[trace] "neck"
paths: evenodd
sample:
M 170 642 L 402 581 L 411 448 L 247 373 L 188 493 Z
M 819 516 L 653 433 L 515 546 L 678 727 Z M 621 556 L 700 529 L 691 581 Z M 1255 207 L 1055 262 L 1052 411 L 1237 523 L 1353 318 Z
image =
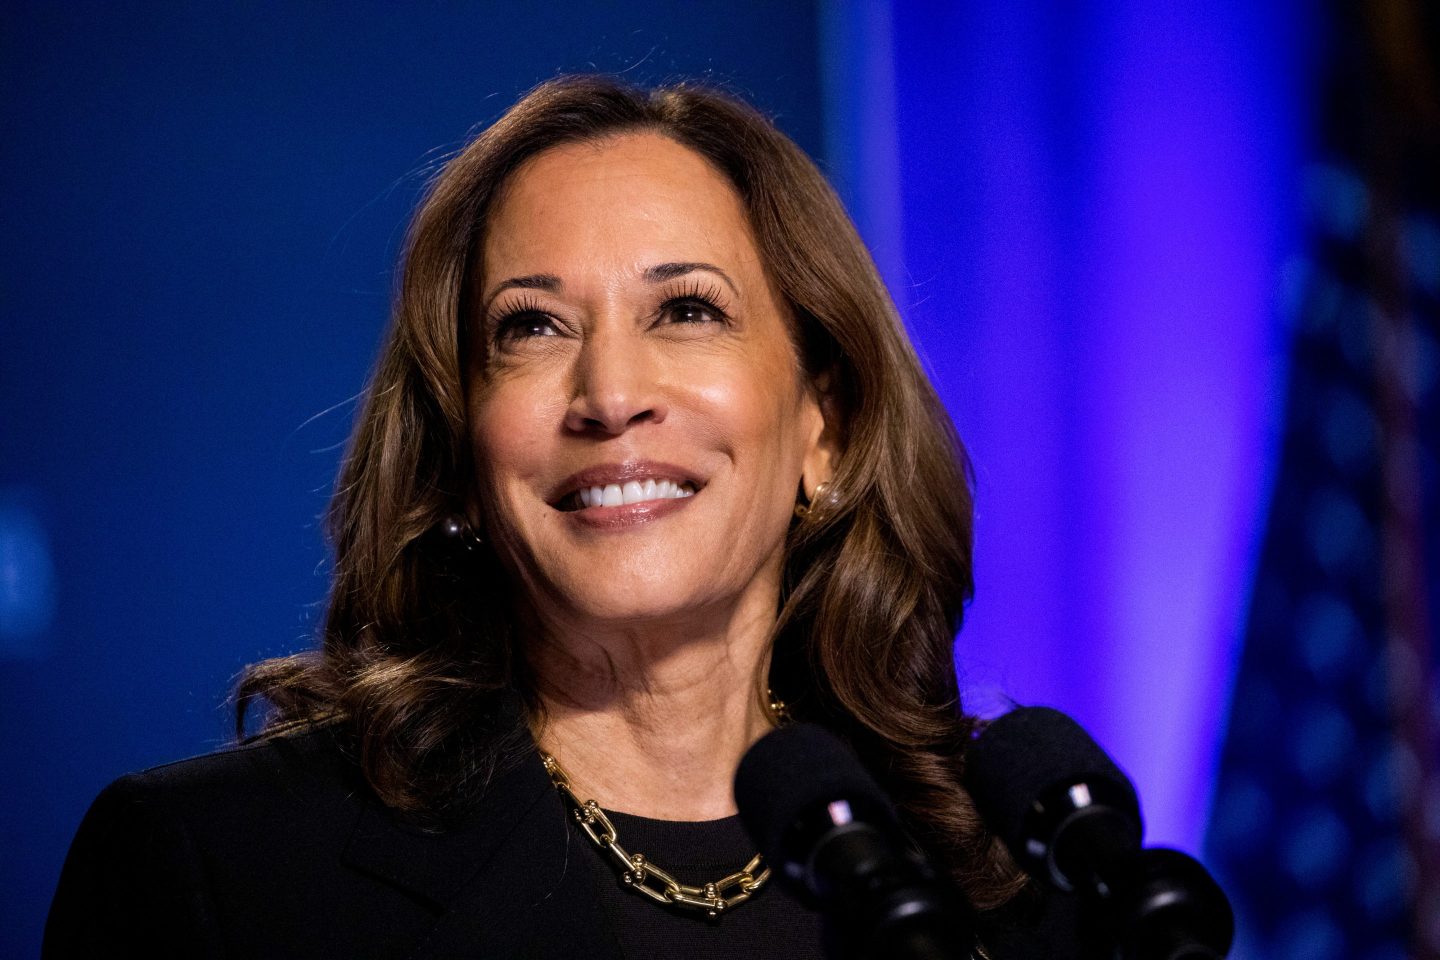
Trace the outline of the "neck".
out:
M 609 809 L 660 819 L 705 820 L 734 815 L 732 776 L 746 749 L 773 725 L 761 694 L 775 607 L 773 600 L 639 624 L 545 623 L 538 632 L 543 639 L 531 649 L 531 662 L 544 710 L 534 734 L 542 749 L 553 754 L 569 775 L 576 793 Z

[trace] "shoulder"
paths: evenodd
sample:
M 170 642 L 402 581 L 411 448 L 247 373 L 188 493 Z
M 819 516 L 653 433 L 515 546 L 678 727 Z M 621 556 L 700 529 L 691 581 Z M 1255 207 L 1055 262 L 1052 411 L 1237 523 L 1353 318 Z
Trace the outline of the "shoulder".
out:
M 353 802 L 369 794 L 357 765 L 352 762 L 331 729 L 317 727 L 164 764 L 118 778 L 95 801 L 172 807 L 194 828 L 208 819 L 223 819 L 233 827 L 238 819 L 253 819 L 270 809 L 278 812 L 318 805 Z
M 317 727 L 158 766 L 120 777 L 98 795 L 81 825 L 75 844 L 104 840 L 121 847 L 133 843 L 135 837 L 149 835 L 193 851 L 199 866 L 212 876 L 248 870 L 262 873 L 270 860 L 286 860 L 297 849 L 333 846 L 345 840 L 360 811 L 377 803 L 359 771 L 330 729 Z
M 199 851 L 228 850 L 245 854 L 244 861 L 252 860 L 274 846 L 293 844 L 298 833 L 320 840 L 343 829 L 343 810 L 358 810 L 371 796 L 357 765 L 351 762 L 330 732 L 322 728 L 264 740 L 162 765 L 120 777 L 100 792 L 83 821 L 77 841 L 111 838 L 118 831 L 162 832 L 184 839 Z
M 217 950 L 217 902 L 233 898 L 235 890 L 263 891 L 268 873 L 304 850 L 334 849 L 345 841 L 364 801 L 363 780 L 328 731 L 314 730 L 171 763 L 121 777 L 101 791 L 82 820 L 66 859 L 46 927 L 44 956 L 127 955 L 122 944 L 153 955 L 184 946 L 177 955 L 207 956 Z M 286 875 L 321 879 L 292 869 Z
M 385 807 L 365 782 L 358 765 L 329 730 L 318 728 L 165 765 L 122 777 L 103 790 L 82 822 L 65 863 L 46 927 L 44 956 L 50 960 L 96 956 L 287 956 L 412 957 L 421 943 L 440 943 L 428 955 L 510 955 L 535 929 L 520 920 L 547 909 L 547 928 L 574 932 L 565 922 L 583 884 L 569 857 L 571 837 L 559 799 L 533 750 L 491 780 L 462 820 L 438 828 Z

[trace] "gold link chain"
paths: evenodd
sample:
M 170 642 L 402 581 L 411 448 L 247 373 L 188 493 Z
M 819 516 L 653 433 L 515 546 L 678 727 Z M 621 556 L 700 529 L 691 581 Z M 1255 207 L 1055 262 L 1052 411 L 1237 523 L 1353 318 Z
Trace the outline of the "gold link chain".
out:
M 552 755 L 541 752 L 541 759 L 552 782 L 565 801 L 580 828 L 614 863 L 623 881 L 628 887 L 658 903 L 678 906 L 705 912 L 712 920 L 751 898 L 770 877 L 771 872 L 758 853 L 740 870 L 717 881 L 698 886 L 684 884 L 639 853 L 630 853 L 620 844 L 615 826 L 595 800 L 582 800 L 573 790 L 568 776 Z

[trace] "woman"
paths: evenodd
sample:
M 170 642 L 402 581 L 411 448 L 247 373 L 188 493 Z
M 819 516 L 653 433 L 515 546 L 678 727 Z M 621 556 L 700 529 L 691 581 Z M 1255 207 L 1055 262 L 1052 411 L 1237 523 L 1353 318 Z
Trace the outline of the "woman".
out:
M 321 650 L 254 666 L 241 683 L 239 716 L 258 697 L 270 705 L 265 728 L 247 747 L 121 779 L 97 799 L 72 848 L 46 931 L 51 956 L 130 950 L 194 955 L 497 956 L 731 956 L 755 948 L 772 957 L 820 957 L 818 918 L 771 882 L 733 818 L 732 773 L 746 748 L 785 716 L 821 722 L 850 740 L 896 801 L 912 834 L 982 912 L 1022 898 L 1014 871 L 979 822 L 959 782 L 973 721 L 961 713 L 951 643 L 971 588 L 971 506 L 965 455 L 859 238 L 814 164 L 755 111 L 725 96 L 684 85 L 647 93 L 600 78 L 565 78 L 535 89 L 446 166 L 413 222 L 394 319 L 331 506 L 336 575 Z M 992 955 L 1055 955 L 1016 907 L 985 915 L 982 937 Z M 675 876 L 683 888 L 632 875 L 590 839 L 610 823 L 618 844 Z M 565 797 L 592 798 L 611 815 L 583 826 L 565 814 Z

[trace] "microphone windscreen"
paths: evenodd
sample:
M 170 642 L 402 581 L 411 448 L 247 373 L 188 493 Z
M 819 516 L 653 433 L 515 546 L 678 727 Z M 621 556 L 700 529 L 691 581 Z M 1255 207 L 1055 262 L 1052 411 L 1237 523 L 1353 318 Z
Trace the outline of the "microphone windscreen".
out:
M 1017 856 L 1023 848 L 1025 819 L 1035 802 L 1050 790 L 1079 783 L 1107 782 L 1124 798 L 1139 821 L 1139 803 L 1129 779 L 1079 724 L 1060 711 L 1042 707 L 1017 708 L 990 723 L 966 753 L 965 784 L 985 822 Z
M 841 799 L 862 807 L 870 818 L 883 817 L 887 827 L 895 822 L 893 808 L 851 747 L 838 737 L 817 724 L 797 723 L 775 729 L 756 742 L 740 761 L 735 780 L 735 797 L 741 821 L 766 858 L 778 863 L 785 832 L 809 810 Z

